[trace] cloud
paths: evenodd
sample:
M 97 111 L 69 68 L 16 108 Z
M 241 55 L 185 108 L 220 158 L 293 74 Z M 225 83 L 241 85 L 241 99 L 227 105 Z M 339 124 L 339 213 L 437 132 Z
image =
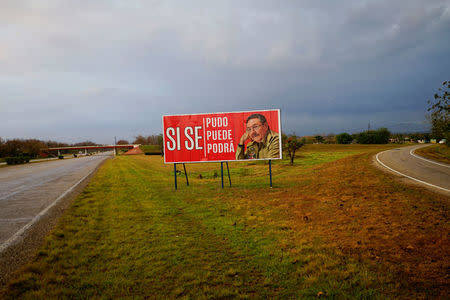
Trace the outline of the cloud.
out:
M 426 100 L 448 75 L 450 44 L 450 5 L 448 1 L 340 1 L 334 4 L 327 1 L 189 1 L 40 1 L 38 6 L 34 1 L 11 1 L 2 1 L 0 9 L 0 110 L 4 126 L 0 127 L 0 136 L 40 136 L 44 131 L 59 136 L 79 134 L 79 120 L 83 120 L 83 126 L 97 129 L 84 131 L 90 140 L 107 138 L 109 127 L 111 132 L 121 129 L 128 139 L 142 131 L 160 132 L 161 114 L 243 110 L 280 107 L 286 113 L 283 128 L 289 131 L 316 132 L 320 127 L 323 132 L 365 127 L 367 118 L 381 126 L 394 120 L 398 123 L 420 124 L 426 109 Z M 64 131 L 59 135 L 57 129 L 65 120 Z

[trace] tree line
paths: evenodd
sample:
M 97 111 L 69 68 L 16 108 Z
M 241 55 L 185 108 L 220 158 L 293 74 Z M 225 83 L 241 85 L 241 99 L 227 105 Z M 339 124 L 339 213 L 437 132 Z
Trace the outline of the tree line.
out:
M 131 144 L 150 145 L 162 145 L 163 143 L 163 138 L 162 134 L 158 134 L 160 135 L 152 135 L 146 136 L 140 135 L 136 136 L 132 143 Z M 129 141 L 124 139 L 121 139 L 117 141 L 118 146 L 119 145 L 126 145 L 131 143 Z
M 91 141 L 86 141 L 73 144 L 64 143 L 48 140 L 49 141 L 44 141 L 36 139 L 9 139 L 7 140 L 0 137 L 0 157 L 10 157 L 25 156 L 31 158 L 36 158 L 40 156 L 42 148 L 43 149 L 55 147 L 64 147 L 85 145 L 92 146 L 99 145 Z

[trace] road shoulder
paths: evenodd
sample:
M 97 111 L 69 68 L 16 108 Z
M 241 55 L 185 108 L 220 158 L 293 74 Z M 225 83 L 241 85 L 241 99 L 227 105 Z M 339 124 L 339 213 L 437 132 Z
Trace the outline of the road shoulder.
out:
M 450 192 L 439 187 L 437 187 L 432 184 L 428 183 L 416 178 L 409 176 L 390 167 L 383 163 L 379 157 L 382 153 L 391 150 L 386 150 L 374 154 L 372 157 L 372 164 L 377 168 L 385 173 L 389 174 L 394 175 L 395 180 L 398 180 L 407 185 L 413 185 L 423 187 L 434 192 L 447 196 L 450 196 Z
M 67 208 L 69 208 L 73 201 L 84 189 L 99 169 L 108 159 L 105 159 L 88 176 L 52 207 L 36 222 L 21 235 L 17 242 L 14 243 L 0 253 L 0 289 L 4 287 L 14 276 L 14 272 L 33 259 L 38 249 L 43 243 L 45 238 L 54 227 Z

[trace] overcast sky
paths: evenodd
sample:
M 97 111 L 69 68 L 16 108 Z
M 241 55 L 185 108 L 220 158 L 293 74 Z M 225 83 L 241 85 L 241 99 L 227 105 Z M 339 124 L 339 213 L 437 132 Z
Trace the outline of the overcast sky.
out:
M 1 0 L 0 8 L 0 137 L 49 139 L 71 143 L 86 140 L 102 143 L 112 143 L 115 136 L 132 141 L 135 136 L 162 133 L 161 116 L 167 114 L 220 112 L 280 108 L 284 132 L 305 135 L 361 131 L 368 128 L 387 127 L 394 131 L 427 130 L 425 116 L 427 104 L 444 80 L 450 80 L 450 1 L 419 0 L 333 1 L 209 1 L 150 1 L 114 0 L 37 1 Z

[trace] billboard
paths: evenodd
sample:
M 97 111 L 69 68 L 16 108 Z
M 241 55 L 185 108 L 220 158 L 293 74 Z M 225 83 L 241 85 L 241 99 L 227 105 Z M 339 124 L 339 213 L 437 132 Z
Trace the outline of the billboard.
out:
M 260 160 L 282 159 L 280 109 L 271 110 L 236 112 L 181 115 L 168 115 L 163 118 L 164 163 L 172 163 L 211 162 L 232 161 L 253 159 Z

